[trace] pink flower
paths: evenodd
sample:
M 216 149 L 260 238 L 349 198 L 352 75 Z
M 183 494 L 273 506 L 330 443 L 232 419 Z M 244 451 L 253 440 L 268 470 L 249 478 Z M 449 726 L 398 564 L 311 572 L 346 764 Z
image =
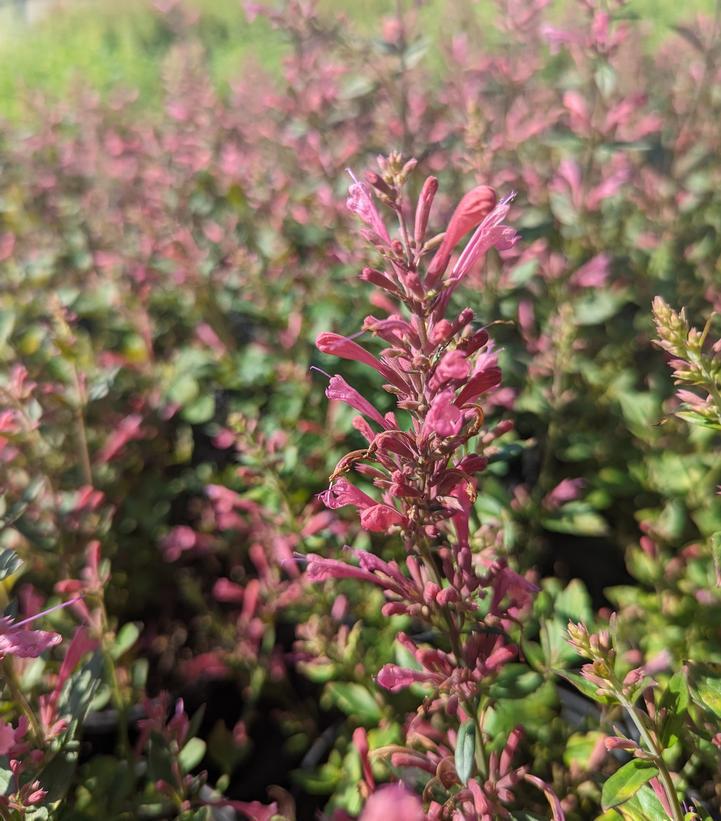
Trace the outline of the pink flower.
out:
M 378 684 L 391 692 L 398 692 L 416 683 L 427 683 L 437 681 L 439 677 L 432 673 L 405 668 L 399 666 L 394 664 L 385 664 L 379 672 L 376 678 Z
M 453 390 L 447 389 L 437 395 L 432 402 L 425 419 L 423 427 L 423 435 L 428 436 L 433 433 L 443 438 L 458 435 L 463 425 L 463 414 L 454 403 L 456 398 Z
M 139 414 L 130 414 L 119 423 L 97 456 L 97 462 L 101 464 L 105 464 L 113 459 L 125 446 L 130 441 L 142 438 L 143 434 L 141 430 L 142 418 Z
M 565 478 L 554 489 L 550 491 L 544 499 L 543 504 L 550 509 L 554 509 L 567 502 L 577 499 L 583 489 L 585 482 L 583 479 L 575 479 Z
M 316 340 L 316 347 L 323 353 L 334 355 L 340 358 L 363 363 L 373 368 L 383 376 L 388 381 L 403 389 L 407 388 L 405 381 L 391 368 L 383 363 L 351 339 L 334 333 L 326 332 L 320 334 Z
M 495 352 L 490 349 L 476 360 L 473 375 L 461 390 L 456 400 L 456 406 L 461 407 L 470 404 L 485 392 L 500 385 L 502 375 L 497 363 L 497 357 Z
M 437 390 L 448 382 L 455 380 L 462 380 L 467 378 L 470 370 L 470 366 L 464 353 L 457 349 L 445 353 L 437 365 L 430 382 L 430 386 L 431 390 Z
M 491 247 L 496 247 L 500 250 L 505 250 L 513 246 L 518 238 L 517 232 L 509 226 L 502 224 L 510 209 L 511 195 L 503 200 L 483 219 L 452 269 L 452 277 L 454 282 L 458 281 L 468 273 Z
M 326 397 L 332 400 L 344 402 L 365 416 L 371 419 L 387 430 L 391 427 L 379 412 L 370 402 L 363 397 L 353 388 L 339 375 L 331 376 L 329 384 L 326 390 Z
M 354 182 L 349 188 L 348 196 L 346 204 L 349 210 L 353 212 L 372 229 L 378 239 L 386 244 L 390 244 L 390 237 L 386 227 L 376 207 L 369 189 L 364 183 L 358 181 L 350 170 L 348 171 Z
M 405 519 L 395 508 L 382 504 L 377 504 L 372 507 L 367 508 L 362 511 L 360 517 L 361 526 L 366 530 L 373 532 L 385 532 L 394 526 L 399 526 L 405 524 Z
M 464 235 L 477 226 L 491 213 L 496 205 L 497 199 L 496 192 L 487 185 L 479 185 L 467 193 L 459 202 L 450 220 L 442 243 L 430 264 L 428 270 L 428 284 L 434 283 L 442 276 L 448 265 L 452 251 Z
M 197 535 L 193 529 L 185 525 L 175 526 L 162 540 L 161 545 L 166 561 L 175 561 L 185 552 L 195 547 L 197 543 Z
M 8 755 L 8 753 L 14 745 L 15 741 L 15 731 L 13 727 L 3 721 L 0 721 L 0 756 Z
M 216 600 L 222 602 L 236 604 L 241 604 L 244 596 L 244 588 L 226 578 L 221 577 L 217 579 L 213 587 L 213 595 Z
M 352 579 L 380 584 L 380 580 L 368 571 L 339 560 L 325 558 L 315 554 L 306 555 L 307 562 L 306 577 L 310 582 L 321 582 L 333 579 Z
M 62 641 L 62 637 L 54 632 L 39 630 L 21 629 L 26 625 L 49 613 L 72 604 L 78 600 L 74 599 L 48 609 L 19 622 L 14 622 L 11 617 L 0 618 L 0 659 L 10 655 L 15 655 L 21 658 L 35 658 L 48 649 L 57 645 Z
M 341 478 L 331 484 L 329 488 L 318 496 L 328 508 L 333 510 L 348 505 L 353 505 L 362 510 L 370 507 L 376 504 L 375 500 L 357 488 L 345 479 Z
M 385 786 L 371 796 L 366 803 L 364 810 L 359 821 L 423 821 L 426 817 L 421 800 L 400 784 L 393 785 Z
M 595 256 L 577 270 L 571 277 L 570 282 L 577 287 L 586 288 L 599 288 L 603 286 L 608 278 L 610 262 L 610 256 L 606 253 L 602 253 Z

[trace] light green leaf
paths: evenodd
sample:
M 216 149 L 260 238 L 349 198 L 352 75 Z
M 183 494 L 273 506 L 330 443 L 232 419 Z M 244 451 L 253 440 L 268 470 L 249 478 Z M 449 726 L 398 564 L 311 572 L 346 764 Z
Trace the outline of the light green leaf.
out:
M 462 724 L 459 730 L 456 743 L 455 756 L 455 765 L 457 774 L 460 780 L 463 784 L 467 784 L 473 771 L 475 758 L 476 730 L 474 721 L 470 719 Z
M 371 693 L 361 684 L 350 682 L 338 682 L 327 685 L 326 690 L 335 705 L 349 716 L 356 716 L 362 720 L 364 724 L 371 725 L 377 724 L 382 716 L 380 707 Z
M 643 785 L 659 774 L 658 768 L 650 761 L 639 759 L 633 759 L 624 765 L 606 780 L 602 789 L 602 805 L 604 809 L 610 809 L 618 806 L 633 797 Z
M 179 761 L 184 772 L 187 773 L 191 771 L 200 764 L 205 754 L 206 746 L 206 741 L 196 737 L 189 740 L 179 754 Z

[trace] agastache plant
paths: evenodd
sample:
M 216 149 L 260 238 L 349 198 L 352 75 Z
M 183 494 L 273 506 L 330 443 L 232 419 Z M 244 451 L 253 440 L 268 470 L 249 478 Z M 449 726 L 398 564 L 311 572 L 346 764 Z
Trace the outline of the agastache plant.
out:
M 384 261 L 381 269 L 365 268 L 360 277 L 384 292 L 390 312 L 385 318 L 367 317 L 362 328 L 386 345 L 377 357 L 353 339 L 334 333 L 321 333 L 316 342 L 321 352 L 367 365 L 382 377 L 384 390 L 395 398 L 396 411 L 383 413 L 339 375 L 332 375 L 325 395 L 359 412 L 353 423 L 368 445 L 341 458 L 321 499 L 328 508 L 356 507 L 363 529 L 400 539 L 405 553 L 403 562 L 385 561 L 372 552 L 348 549 L 358 564 L 313 554 L 306 556 L 308 580 L 351 579 L 377 585 L 385 594 L 384 616 L 403 614 L 413 619 L 413 634 L 401 633 L 396 637 L 414 666 L 384 665 L 377 675 L 377 684 L 393 693 L 420 684 L 427 698 L 406 726 L 406 744 L 373 751 L 397 768 L 412 767 L 429 774 L 424 793 L 429 818 L 504 818 L 514 801 L 514 788 L 522 779 L 545 791 L 556 819 L 564 817 L 559 802 L 545 783 L 512 762 L 522 734 L 515 730 L 501 754 L 487 752 L 488 733 L 483 721 L 491 704 L 488 686 L 519 652 L 512 636 L 532 601 L 536 587 L 488 548 L 481 549 L 472 525 L 472 510 L 478 483 L 494 441 L 510 428 L 506 421 L 486 429 L 480 398 L 500 385 L 501 373 L 487 330 L 474 326 L 471 309 L 455 310 L 451 305 L 455 289 L 491 248 L 508 249 L 517 241 L 517 233 L 505 223 L 513 197 L 498 201 L 494 189 L 481 184 L 462 197 L 443 234 L 428 237 L 429 216 L 439 184 L 433 176 L 425 180 L 412 218 L 404 187 L 415 162 L 393 155 L 380 159 L 380 173 L 370 172 L 364 182 L 353 177 L 347 204 L 364 225 L 361 233 Z M 354 472 L 372 483 L 377 493 L 372 497 L 348 478 Z M 398 228 L 391 230 L 381 214 L 377 199 L 393 213 Z M 454 260 L 457 244 L 472 230 L 471 240 Z M 371 776 L 360 790 L 366 797 L 375 790 Z

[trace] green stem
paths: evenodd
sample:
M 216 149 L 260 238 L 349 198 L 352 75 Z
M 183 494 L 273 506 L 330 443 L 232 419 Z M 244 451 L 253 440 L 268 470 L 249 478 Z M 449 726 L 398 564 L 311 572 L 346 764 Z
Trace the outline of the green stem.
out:
M 80 461 L 84 483 L 89 486 L 93 485 L 92 475 L 92 471 L 87 440 L 87 433 L 84 418 L 84 409 L 86 402 L 85 394 L 77 367 L 73 364 L 73 374 L 75 387 L 77 395 L 77 404 L 74 410 L 74 414 Z
M 662 751 L 646 728 L 641 717 L 635 707 L 622 693 L 619 688 L 616 693 L 619 702 L 632 720 L 648 750 L 653 756 L 671 808 L 673 821 L 684 821 L 684 814 L 680 805 L 675 787 L 669 771 L 662 756 Z
M 118 713 L 119 734 L 119 747 L 122 755 L 128 759 L 130 752 L 127 706 L 121 690 L 114 659 L 111 652 L 109 639 L 110 633 L 104 601 L 101 596 L 99 604 L 101 613 L 101 633 L 100 640 L 101 650 L 111 691 L 111 700 Z
M 19 707 L 21 711 L 28 721 L 32 735 L 37 744 L 42 744 L 44 741 L 44 734 L 41 725 L 30 704 L 22 691 L 22 688 L 13 666 L 13 662 L 11 658 L 5 658 L 2 663 L 4 677 L 14 703 Z

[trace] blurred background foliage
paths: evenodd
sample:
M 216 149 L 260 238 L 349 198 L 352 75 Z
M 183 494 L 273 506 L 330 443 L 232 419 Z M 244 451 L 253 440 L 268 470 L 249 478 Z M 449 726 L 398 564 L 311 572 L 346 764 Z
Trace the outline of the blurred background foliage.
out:
M 147 0 L 64 0 L 49 14 L 28 25 L 22 22 L 21 5 L 0 6 L 0 115 L 18 116 L 21 110 L 17 96 L 27 90 L 38 90 L 59 98 L 79 82 L 105 92 L 119 84 L 139 91 L 139 105 L 157 105 L 161 92 L 159 65 L 174 40 Z M 206 49 L 209 72 L 221 93 L 231 81 L 236 81 L 249 58 L 271 71 L 279 72 L 281 59 L 289 45 L 262 17 L 249 23 L 239 0 L 193 0 L 188 4 L 199 13 L 199 23 L 195 34 Z M 494 32 L 492 25 L 497 14 L 492 3 L 466 3 L 461 0 L 433 0 L 423 4 L 420 15 L 422 30 L 429 33 L 431 42 L 430 58 L 437 69 L 443 71 L 443 58 L 434 46 L 439 38 L 449 34 L 449 6 L 457 6 L 488 26 L 489 41 L 502 48 L 503 36 Z M 627 7 L 628 16 L 643 19 L 650 27 L 643 46 L 651 50 L 667 35 L 670 24 L 699 12 L 712 13 L 714 0 L 688 0 L 682 4 L 663 0 L 633 0 Z M 329 16 L 344 14 L 359 29 L 369 34 L 376 29 L 378 19 L 395 11 L 396 0 L 324 0 L 319 7 Z M 554 0 L 549 17 L 561 17 L 568 8 L 568 0 Z

